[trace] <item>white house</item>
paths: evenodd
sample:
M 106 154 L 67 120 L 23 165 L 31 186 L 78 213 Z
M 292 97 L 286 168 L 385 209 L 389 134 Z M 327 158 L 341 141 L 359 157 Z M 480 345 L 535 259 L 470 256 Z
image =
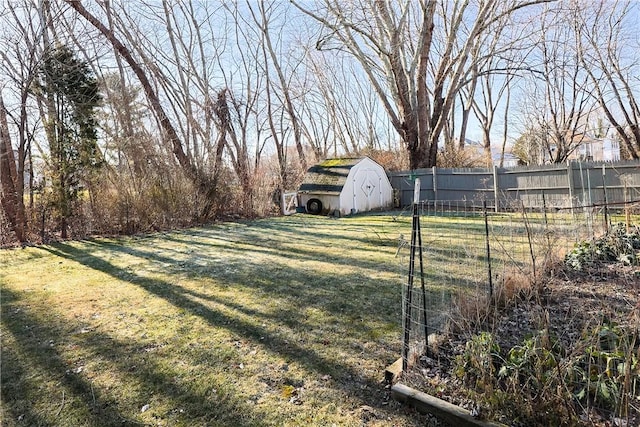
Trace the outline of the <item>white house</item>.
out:
M 567 160 L 583 161 L 610 162 L 620 161 L 620 145 L 614 134 L 610 132 L 609 134 L 602 138 L 595 137 L 585 134 L 575 134 L 572 145 L 576 148 L 567 156 Z M 544 155 L 545 163 L 549 163 L 549 156 L 547 152 Z M 551 145 L 549 150 L 554 151 L 558 148 L 554 145 Z
M 344 158 L 328 159 L 310 168 L 307 172 L 298 193 L 301 206 L 305 206 L 307 212 L 313 214 L 335 214 L 344 215 L 384 208 L 391 206 L 393 199 L 393 191 L 388 177 L 383 167 L 367 157 L 359 158 Z

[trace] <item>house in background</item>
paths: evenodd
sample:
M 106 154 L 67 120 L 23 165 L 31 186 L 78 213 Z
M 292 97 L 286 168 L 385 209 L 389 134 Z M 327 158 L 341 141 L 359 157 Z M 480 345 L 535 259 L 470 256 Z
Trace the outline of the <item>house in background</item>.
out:
M 504 156 L 503 163 L 502 167 L 506 168 L 510 168 L 517 167 L 519 164 L 520 159 L 516 156 L 510 152 L 505 151 Z M 494 165 L 499 166 L 500 162 L 500 153 L 496 153 L 498 154 L 493 155 L 493 161 Z
M 617 140 L 608 136 L 603 138 L 599 138 L 584 136 L 582 140 L 575 150 L 568 156 L 568 160 L 587 161 L 595 161 L 614 162 L 620 160 L 620 145 Z
M 345 215 L 390 207 L 393 201 L 393 190 L 388 177 L 383 167 L 368 157 L 359 158 L 342 158 L 328 159 L 312 167 L 308 170 L 300 187 L 298 193 L 300 205 L 306 208 L 306 212 L 313 214 L 328 214 Z
M 579 161 L 584 162 L 588 161 L 603 162 L 615 162 L 620 161 L 620 145 L 616 138 L 609 134 L 602 138 L 591 136 L 587 134 L 579 133 L 573 137 L 573 143 L 574 149 L 567 157 L 567 161 Z M 544 163 L 550 163 L 549 153 L 543 152 Z M 553 153 L 556 149 L 556 145 L 551 145 L 550 149 Z

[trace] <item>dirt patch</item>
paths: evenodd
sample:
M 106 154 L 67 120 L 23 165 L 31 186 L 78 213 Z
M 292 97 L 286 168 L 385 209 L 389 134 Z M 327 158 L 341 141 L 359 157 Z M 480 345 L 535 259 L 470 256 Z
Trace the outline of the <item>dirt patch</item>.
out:
M 640 426 L 640 268 L 618 264 L 603 264 L 580 272 L 564 269 L 547 279 L 544 286 L 537 292 L 516 291 L 516 295 L 499 310 L 476 322 L 468 322 L 460 329 L 461 322 L 452 315 L 451 332 L 445 336 L 434 337 L 431 349 L 402 379 L 403 383 L 468 409 L 479 416 L 518 426 L 549 425 Z

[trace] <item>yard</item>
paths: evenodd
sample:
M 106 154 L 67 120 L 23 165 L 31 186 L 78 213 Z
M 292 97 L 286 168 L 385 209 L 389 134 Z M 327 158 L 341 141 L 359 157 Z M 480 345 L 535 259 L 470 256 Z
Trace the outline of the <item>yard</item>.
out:
M 391 400 L 382 382 L 384 368 L 401 355 L 401 290 L 405 273 L 396 254 L 399 234 L 410 235 L 411 218 L 376 215 L 337 219 L 298 215 L 127 238 L 86 240 L 0 251 L 0 279 L 2 286 L 2 426 L 51 425 L 63 426 L 142 425 L 190 426 L 197 425 L 380 425 L 413 426 L 424 425 L 424 417 Z
M 392 400 L 383 380 L 384 370 L 402 354 L 403 289 L 407 276 L 411 216 L 407 211 L 340 218 L 302 215 L 238 222 L 135 237 L 61 242 L 45 246 L 0 250 L 2 314 L 2 426 L 43 425 L 70 426 L 136 425 L 207 426 L 335 425 L 340 426 L 424 426 L 428 418 Z M 579 216 L 502 214 L 490 217 L 491 269 L 499 301 L 497 315 L 482 322 L 473 309 L 487 292 L 485 225 L 481 215 L 470 213 L 459 216 L 422 216 L 429 328 L 424 328 L 419 307 L 412 334 L 428 330 L 446 334 L 443 319 L 448 318 L 455 332 L 440 345 L 437 363 L 426 357 L 402 381 L 466 407 L 484 407 L 482 413 L 505 421 L 536 418 L 532 414 L 581 417 L 584 411 L 595 426 L 602 412 L 593 412 L 604 405 L 638 410 L 633 400 L 622 406 L 628 387 L 617 390 L 618 378 L 605 383 L 609 362 L 593 373 L 598 388 L 591 395 L 578 374 L 587 358 L 596 366 L 604 356 L 595 357 L 584 331 L 592 331 L 597 337 L 611 328 L 619 337 L 637 329 L 638 267 L 615 265 L 573 275 L 549 261 L 567 252 L 571 240 L 581 228 Z M 517 378 L 535 382 L 537 370 L 525 375 L 521 364 L 512 376 L 495 375 L 498 368 L 512 369 L 514 349 L 530 347 L 541 328 L 562 342 L 561 369 L 552 369 L 567 392 L 556 394 L 556 388 L 544 388 L 546 399 L 530 400 L 522 392 L 522 405 L 515 407 L 512 388 L 522 390 Z M 485 324 L 503 351 L 487 373 L 493 383 L 488 394 L 467 386 L 483 370 L 473 366 L 473 332 Z M 542 294 L 531 293 L 526 263 L 534 248 L 555 257 L 536 255 L 538 274 L 545 284 Z M 579 248 L 572 250 L 576 261 L 591 263 L 591 258 Z M 630 356 L 632 373 L 629 384 L 637 384 L 637 360 Z M 601 401 L 612 389 L 621 400 Z M 605 416 L 622 419 L 621 413 L 610 410 Z

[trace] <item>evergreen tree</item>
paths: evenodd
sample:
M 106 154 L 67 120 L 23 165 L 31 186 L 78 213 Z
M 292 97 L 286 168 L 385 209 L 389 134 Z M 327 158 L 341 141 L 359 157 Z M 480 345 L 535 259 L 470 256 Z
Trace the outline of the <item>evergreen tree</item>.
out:
M 74 212 L 74 205 L 77 200 L 83 181 L 87 180 L 91 170 L 100 166 L 101 162 L 97 142 L 97 108 L 101 101 L 98 83 L 87 63 L 78 59 L 68 47 L 60 46 L 51 50 L 45 57 L 39 70 L 39 88 L 47 106 L 47 111 L 45 127 L 50 151 L 50 163 L 53 194 L 53 206 L 59 216 L 62 237 L 66 239 L 68 232 L 68 221 Z

